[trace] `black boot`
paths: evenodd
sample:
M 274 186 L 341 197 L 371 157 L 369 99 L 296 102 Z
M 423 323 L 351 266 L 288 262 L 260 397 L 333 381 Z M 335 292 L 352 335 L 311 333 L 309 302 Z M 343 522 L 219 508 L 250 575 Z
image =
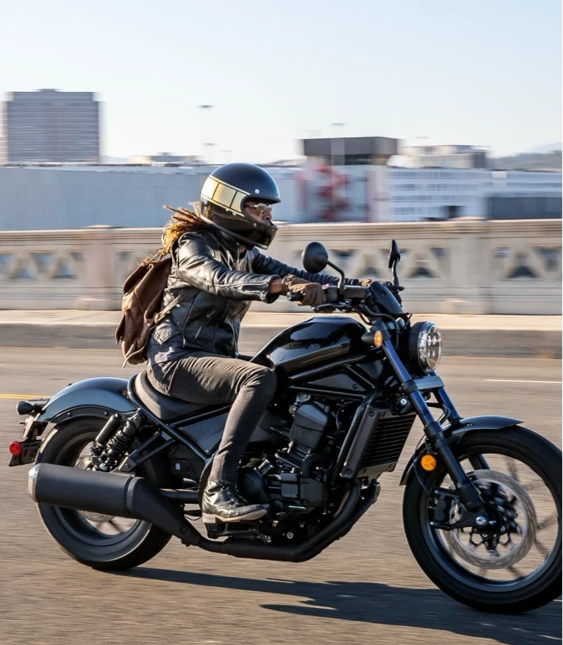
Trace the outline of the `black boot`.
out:
M 225 523 L 232 522 L 256 520 L 264 516 L 267 512 L 267 507 L 259 504 L 249 504 L 239 493 L 235 485 L 224 482 L 209 481 L 203 495 L 201 511 L 205 522 L 206 515 Z

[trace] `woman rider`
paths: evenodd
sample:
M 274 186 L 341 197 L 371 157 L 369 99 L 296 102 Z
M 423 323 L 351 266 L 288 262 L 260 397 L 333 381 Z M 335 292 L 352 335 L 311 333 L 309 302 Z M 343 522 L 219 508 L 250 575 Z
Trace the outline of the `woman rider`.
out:
M 181 301 L 153 331 L 147 352 L 149 360 L 148 376 L 154 387 L 165 395 L 203 405 L 221 405 L 232 404 L 219 447 L 215 455 L 202 502 L 202 512 L 223 522 L 249 521 L 262 517 L 267 511 L 267 506 L 248 503 L 240 494 L 237 487 L 238 466 L 252 433 L 274 394 L 276 386 L 276 375 L 272 369 L 237 358 L 237 344 L 241 320 L 254 299 L 269 303 L 290 292 L 301 293 L 301 305 L 315 306 L 325 302 L 322 284 L 334 283 L 336 278 L 323 274 L 310 274 L 263 255 L 256 247 L 267 250 L 278 230 L 272 221 L 272 206 L 280 201 L 278 186 L 265 170 L 251 164 L 231 163 L 218 168 L 209 175 L 202 188 L 200 202 L 194 205 L 194 212 L 178 208 L 164 231 L 162 253 L 171 252 L 173 266 L 163 298 L 162 307 L 179 295 Z

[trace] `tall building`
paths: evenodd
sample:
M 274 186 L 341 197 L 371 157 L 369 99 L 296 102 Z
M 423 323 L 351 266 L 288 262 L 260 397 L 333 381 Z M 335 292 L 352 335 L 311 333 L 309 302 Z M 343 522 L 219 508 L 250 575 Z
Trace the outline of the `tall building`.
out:
M 100 152 L 99 129 L 99 105 L 92 92 L 62 92 L 52 89 L 44 89 L 34 92 L 14 92 L 7 95 L 7 99 L 2 105 L 2 133 L 0 139 L 0 162 L 5 163 L 38 162 L 82 162 L 99 163 Z

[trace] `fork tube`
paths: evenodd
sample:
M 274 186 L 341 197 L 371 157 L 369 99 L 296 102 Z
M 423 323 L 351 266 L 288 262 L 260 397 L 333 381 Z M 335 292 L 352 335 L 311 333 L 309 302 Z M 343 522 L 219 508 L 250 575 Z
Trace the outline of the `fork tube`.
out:
M 449 419 L 451 425 L 455 425 L 461 418 L 449 396 L 444 388 L 442 387 L 435 390 L 434 394 L 439 403 L 443 404 L 449 411 L 448 419 Z M 431 372 L 431 375 L 435 375 L 435 372 Z
M 459 493 L 461 500 L 468 511 L 485 514 L 481 498 L 452 451 L 440 425 L 433 417 L 422 394 L 415 390 L 407 394 L 414 408 L 424 425 L 424 430 L 432 447 L 440 456 L 447 470 Z M 403 364 L 396 351 L 387 329 L 382 330 L 384 338 L 382 348 L 390 364 L 400 381 L 401 385 L 413 379 Z

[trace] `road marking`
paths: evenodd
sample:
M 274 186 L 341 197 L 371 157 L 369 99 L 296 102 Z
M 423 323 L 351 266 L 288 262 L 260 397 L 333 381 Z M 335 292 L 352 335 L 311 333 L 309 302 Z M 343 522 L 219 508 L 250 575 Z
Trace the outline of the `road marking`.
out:
M 537 384 L 562 384 L 563 382 L 561 381 L 534 380 L 507 379 L 485 379 L 486 382 L 516 383 Z
M 0 399 L 20 399 L 24 400 L 33 399 L 48 399 L 51 397 L 47 395 L 29 394 L 20 394 L 4 393 L 0 393 Z

